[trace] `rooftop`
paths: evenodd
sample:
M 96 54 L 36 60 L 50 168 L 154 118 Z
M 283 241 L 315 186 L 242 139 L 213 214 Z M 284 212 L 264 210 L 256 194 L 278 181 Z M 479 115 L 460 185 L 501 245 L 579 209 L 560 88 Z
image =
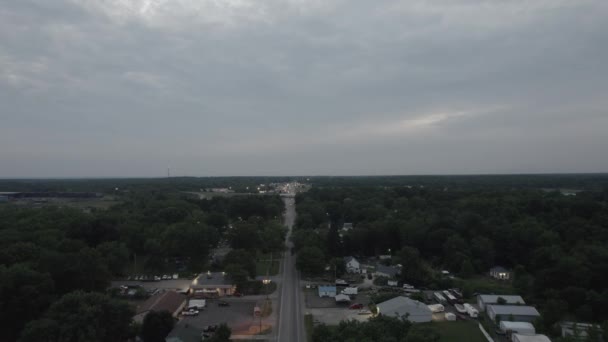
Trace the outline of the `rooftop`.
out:
M 224 287 L 233 286 L 233 285 L 229 278 L 227 274 L 223 272 L 208 272 L 202 273 L 192 282 L 192 287 L 196 287 L 217 286 Z
M 506 326 L 504 327 L 511 330 L 522 329 L 530 329 L 534 330 L 534 327 L 531 323 L 527 322 L 523 322 L 505 321 L 501 321 L 500 324 Z
M 397 267 L 393 266 L 386 266 L 381 264 L 377 264 L 376 267 L 376 272 L 378 272 L 386 274 L 392 277 L 396 276 L 400 271 L 401 270 Z
M 169 311 L 171 314 L 178 310 L 181 305 L 185 302 L 186 296 L 173 291 L 166 291 L 168 292 L 159 293 L 148 298 L 145 302 L 138 306 L 136 310 L 136 314 L 140 314 L 149 311 Z
M 551 342 L 551 341 L 547 336 L 543 335 L 530 335 L 514 334 L 511 336 L 517 336 L 517 340 L 520 342 Z
M 510 272 L 507 269 L 501 266 L 495 266 L 491 268 L 490 271 L 497 272 Z
M 433 314 L 426 304 L 407 298 L 408 297 L 399 296 L 376 305 L 380 313 L 387 315 L 397 314 L 401 316 L 407 314 L 411 317 L 413 316 L 428 315 Z
M 535 307 L 531 306 L 515 305 L 489 305 L 488 310 L 492 310 L 495 314 L 500 315 L 514 315 L 535 316 L 540 316 L 540 314 Z
M 521 296 L 517 295 L 485 295 L 481 294 L 479 296 L 484 303 L 497 303 L 498 299 L 498 298 L 502 298 L 509 304 L 514 304 L 516 303 L 525 304 L 525 302 Z

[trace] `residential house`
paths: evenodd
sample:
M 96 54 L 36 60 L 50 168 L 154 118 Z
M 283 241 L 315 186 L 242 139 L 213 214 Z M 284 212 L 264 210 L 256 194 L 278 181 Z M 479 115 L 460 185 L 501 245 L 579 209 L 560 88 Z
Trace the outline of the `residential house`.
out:
M 323 285 L 318 287 L 318 293 L 319 297 L 323 298 L 324 297 L 335 297 L 337 292 L 336 286 L 323 286 Z
M 490 276 L 496 279 L 501 280 L 509 280 L 511 277 L 511 272 L 505 268 L 501 266 L 495 266 L 490 269 Z
M 503 305 L 515 305 L 520 304 L 522 305 L 526 303 L 521 296 L 515 295 L 484 295 L 482 294 L 477 296 L 477 301 L 480 311 L 485 311 L 485 305 L 502 305 L 498 303 L 500 302 L 499 298 L 501 298 L 505 301 Z
M 426 304 L 411 299 L 403 296 L 399 296 L 381 303 L 377 304 L 378 314 L 399 317 L 404 317 L 411 322 L 415 323 L 426 322 L 430 322 L 432 319 L 432 312 Z
M 381 276 L 391 278 L 393 278 L 400 274 L 401 269 L 399 267 L 393 266 L 386 266 L 381 264 L 377 264 L 375 268 L 374 276 Z
M 504 321 L 533 322 L 540 317 L 540 313 L 535 309 L 537 308 L 531 306 L 517 305 L 487 305 L 486 310 L 488 315 L 492 321 Z
M 214 298 L 233 295 L 236 291 L 236 286 L 224 272 L 208 272 L 206 273 L 201 273 L 192 283 L 190 287 L 191 294 L 196 298 Z
M 152 296 L 136 308 L 136 315 L 132 318 L 137 322 L 142 323 L 145 316 L 152 311 L 168 311 L 176 318 L 186 305 L 186 296 L 174 291 L 167 291 Z
M 359 261 L 355 258 L 351 256 L 349 256 L 344 258 L 346 270 L 349 273 L 360 273 L 360 265 Z

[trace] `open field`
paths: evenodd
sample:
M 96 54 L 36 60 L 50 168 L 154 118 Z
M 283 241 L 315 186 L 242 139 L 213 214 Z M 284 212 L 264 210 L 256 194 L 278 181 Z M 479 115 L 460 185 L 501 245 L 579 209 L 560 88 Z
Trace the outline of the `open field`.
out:
M 433 328 L 441 334 L 440 342 L 460 342 L 464 341 L 471 342 L 487 342 L 480 330 L 476 321 L 454 321 L 452 322 L 431 323 Z

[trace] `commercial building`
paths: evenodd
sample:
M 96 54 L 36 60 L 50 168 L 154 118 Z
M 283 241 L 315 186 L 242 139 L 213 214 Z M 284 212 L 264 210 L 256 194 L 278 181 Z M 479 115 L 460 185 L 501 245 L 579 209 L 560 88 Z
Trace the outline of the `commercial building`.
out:
M 323 298 L 324 297 L 335 297 L 337 293 L 337 291 L 336 286 L 319 286 L 318 289 L 318 293 L 319 297 Z
M 236 291 L 236 285 L 233 284 L 225 272 L 209 272 L 205 273 L 201 273 L 192 283 L 190 287 L 191 294 L 196 298 L 214 298 L 233 295 Z
M 524 306 L 525 302 L 521 296 L 515 295 L 484 295 L 482 294 L 477 296 L 477 301 L 480 311 L 485 311 L 485 306 L 490 305 L 515 305 L 520 304 Z M 499 304 L 499 298 L 502 298 L 504 300 L 504 304 Z
M 430 322 L 432 319 L 432 312 L 426 304 L 401 296 L 399 296 L 384 302 L 377 304 L 378 314 L 383 315 L 399 317 L 404 317 L 408 320 L 415 323 L 426 322 Z
M 532 322 L 540 317 L 540 313 L 535 309 L 537 308 L 531 306 L 515 305 L 488 305 L 486 307 L 487 313 L 491 320 L 496 321 L 504 321 Z

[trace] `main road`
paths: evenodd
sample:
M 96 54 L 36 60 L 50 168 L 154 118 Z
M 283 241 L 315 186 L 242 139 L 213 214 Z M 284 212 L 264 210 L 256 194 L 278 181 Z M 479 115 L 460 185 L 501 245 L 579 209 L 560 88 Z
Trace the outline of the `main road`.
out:
M 287 237 L 285 242 L 286 248 L 284 255 L 282 267 L 282 277 L 278 324 L 277 342 L 306 342 L 306 334 L 303 322 L 303 317 L 301 299 L 300 276 L 295 266 L 295 257 L 291 252 L 293 245 L 290 239 L 296 215 L 295 206 L 295 199 L 292 197 L 283 197 L 286 209 L 285 216 L 285 224 L 288 229 Z

